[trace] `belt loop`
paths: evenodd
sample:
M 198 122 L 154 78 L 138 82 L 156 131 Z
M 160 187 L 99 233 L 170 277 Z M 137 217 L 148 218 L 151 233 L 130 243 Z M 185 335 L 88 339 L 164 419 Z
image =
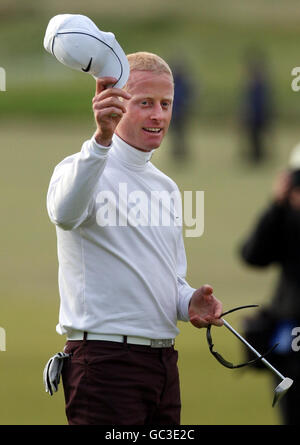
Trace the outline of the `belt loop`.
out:
M 87 335 L 88 335 L 87 331 L 84 331 L 83 336 L 83 340 L 85 344 L 87 340 Z
M 127 335 L 124 335 L 123 338 L 123 344 L 127 346 L 128 347 L 127 339 Z

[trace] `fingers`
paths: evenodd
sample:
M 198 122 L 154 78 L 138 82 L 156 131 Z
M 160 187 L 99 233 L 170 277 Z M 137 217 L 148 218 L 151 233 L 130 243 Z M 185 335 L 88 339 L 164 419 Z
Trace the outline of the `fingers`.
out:
M 126 112 L 126 108 L 124 103 L 122 103 L 118 97 L 107 97 L 106 99 L 98 100 L 97 99 L 93 100 L 93 107 L 94 111 L 96 111 L 110 108 L 114 108 L 118 109 L 119 112 L 124 113 Z
M 202 292 L 204 296 L 207 303 L 212 303 L 214 307 L 214 311 L 213 315 L 212 320 L 220 318 L 222 314 L 223 308 L 222 304 L 213 294 L 213 288 L 209 285 L 205 285 L 201 287 L 203 288 Z
M 218 317 L 219 318 L 208 317 L 207 316 L 205 320 L 207 324 L 206 328 L 209 324 L 220 327 L 223 326 L 224 323 L 222 319 Z
M 190 317 L 190 323 L 197 328 L 202 328 L 207 327 L 210 323 L 205 320 L 197 315 L 195 315 Z
M 224 323 L 222 319 L 220 318 L 216 319 L 215 318 L 211 324 L 215 326 L 219 327 L 223 326 Z
M 207 317 L 202 318 L 198 315 L 195 315 L 190 317 L 190 321 L 192 325 L 198 328 L 206 328 L 210 325 L 213 325 L 219 327 L 223 326 L 223 320 L 219 318 L 215 318 L 210 316 L 205 316 Z
M 121 89 L 111 87 L 117 82 L 117 79 L 113 77 L 103 77 L 96 80 L 96 94 L 92 100 L 94 116 L 97 126 L 97 128 L 95 136 L 98 143 L 106 146 L 110 145 L 113 134 L 124 113 L 126 113 L 126 106 L 124 101 L 130 99 L 131 95 L 127 92 Z
M 94 96 L 93 101 L 93 102 L 105 99 L 109 97 L 119 97 L 123 99 L 128 100 L 131 98 L 131 95 L 127 92 L 124 90 L 116 88 L 110 88 L 103 90 Z
M 106 122 L 113 121 L 117 123 L 122 118 L 123 114 L 120 109 L 112 107 L 110 107 L 103 110 L 98 111 L 94 112 L 96 121 L 100 126 L 104 126 Z M 113 133 L 113 131 L 110 132 Z
M 212 286 L 206 284 L 197 289 L 194 293 L 190 302 L 189 311 L 190 321 L 195 327 L 200 328 L 207 327 L 211 324 L 217 326 L 223 326 L 223 321 L 221 317 L 223 309 L 222 304 L 213 294 L 213 290 Z
M 94 115 L 97 123 L 102 124 L 108 119 L 113 119 L 116 123 L 116 121 L 121 119 L 124 113 L 126 113 L 126 109 L 124 105 L 118 98 L 111 97 L 101 101 L 94 101 L 93 106 Z
M 96 84 L 96 94 L 92 100 L 94 113 L 97 121 L 104 116 L 109 116 L 113 118 L 121 117 L 126 111 L 125 105 L 121 99 L 128 100 L 132 97 L 129 93 L 121 89 L 115 88 L 110 88 L 116 79 L 112 77 L 104 77 L 97 79 Z
M 101 77 L 96 80 L 96 95 L 100 94 L 103 90 L 107 89 L 109 86 L 113 86 L 117 81 L 117 79 L 113 77 Z
M 214 296 L 215 300 L 215 307 L 214 318 L 219 319 L 220 319 L 221 316 L 223 311 L 223 306 L 221 302 L 217 299 Z
M 96 81 L 96 88 L 95 97 L 96 97 L 105 91 L 108 92 L 103 96 L 106 97 L 109 95 L 113 95 L 117 96 L 122 97 L 125 99 L 129 99 L 131 96 L 129 93 L 124 90 L 117 88 L 113 88 L 113 86 L 117 81 L 117 79 L 113 77 L 101 77 L 103 78 L 98 78 Z
M 206 284 L 202 286 L 201 289 L 202 293 L 205 295 L 209 295 L 213 293 L 213 289 L 212 286 L 211 286 L 207 284 Z

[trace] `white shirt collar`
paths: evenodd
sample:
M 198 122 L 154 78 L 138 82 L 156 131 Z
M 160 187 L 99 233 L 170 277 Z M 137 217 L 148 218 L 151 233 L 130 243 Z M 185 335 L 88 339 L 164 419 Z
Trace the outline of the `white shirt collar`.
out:
M 123 163 L 129 167 L 137 168 L 140 169 L 145 167 L 147 163 L 151 158 L 155 149 L 151 151 L 147 152 L 139 150 L 136 148 L 130 145 L 123 140 L 118 135 L 114 134 L 113 137 L 113 145 L 111 151 L 114 156 L 118 158 L 121 163 Z

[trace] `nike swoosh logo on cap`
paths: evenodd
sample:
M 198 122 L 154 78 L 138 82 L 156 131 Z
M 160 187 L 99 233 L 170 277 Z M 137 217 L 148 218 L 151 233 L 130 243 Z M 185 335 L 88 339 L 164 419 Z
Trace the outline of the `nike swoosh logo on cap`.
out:
M 89 62 L 89 63 L 86 68 L 82 68 L 82 71 L 87 72 L 90 70 L 91 66 L 91 64 L 93 59 L 92 56 Z

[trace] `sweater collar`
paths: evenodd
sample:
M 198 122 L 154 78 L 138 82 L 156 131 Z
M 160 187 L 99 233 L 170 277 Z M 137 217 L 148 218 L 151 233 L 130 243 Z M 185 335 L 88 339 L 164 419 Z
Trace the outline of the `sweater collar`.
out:
M 114 134 L 113 137 L 113 145 L 111 150 L 114 156 L 118 158 L 120 162 L 124 164 L 128 167 L 132 167 L 138 169 L 143 169 L 151 158 L 155 150 L 148 152 L 141 151 L 130 145 L 120 138 L 118 135 Z

